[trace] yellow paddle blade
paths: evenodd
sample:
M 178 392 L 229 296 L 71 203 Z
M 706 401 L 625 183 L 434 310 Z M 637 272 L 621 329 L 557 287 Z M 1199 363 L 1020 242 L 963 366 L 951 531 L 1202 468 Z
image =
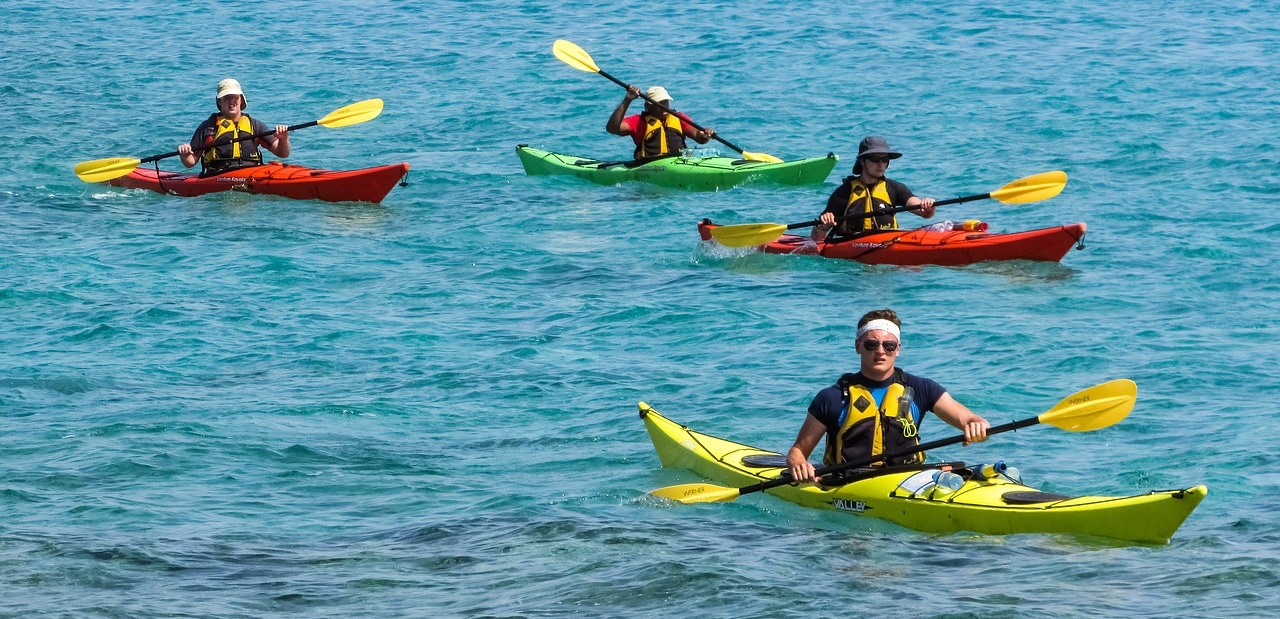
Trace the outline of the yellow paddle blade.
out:
M 713 239 L 725 247 L 753 247 L 769 243 L 777 239 L 786 232 L 787 226 L 783 224 L 769 223 L 759 223 L 722 226 L 710 229 L 710 233 Z
M 1113 425 L 1126 417 L 1135 405 L 1137 390 L 1136 383 L 1128 379 L 1118 379 L 1083 390 L 1064 399 L 1051 409 L 1038 416 L 1039 422 L 1074 432 L 1090 431 Z
M 740 152 L 745 160 L 770 163 L 783 163 L 783 160 L 775 156 L 767 154 L 744 151 Z
M 667 487 L 652 491 L 649 494 L 685 504 L 711 502 L 726 502 L 735 500 L 740 495 L 739 488 L 729 488 L 706 483 L 694 483 Z
M 317 121 L 319 125 L 329 128 L 339 128 L 366 122 L 377 117 L 383 109 L 384 104 L 382 99 L 369 99 L 345 106 L 334 111 Z
M 83 162 L 74 167 L 75 174 L 83 181 L 92 183 L 103 182 L 127 175 L 140 165 L 141 159 L 116 157 Z
M 1049 199 L 1059 194 L 1063 189 L 1067 181 L 1067 175 L 1061 171 L 1051 171 L 1023 178 L 1010 183 L 991 193 L 991 197 L 1003 203 L 1009 204 L 1029 203 Z
M 555 41 L 553 45 L 553 53 L 556 57 L 572 67 L 579 70 L 589 72 L 598 73 L 601 71 L 587 52 L 577 45 L 567 40 L 560 39 Z

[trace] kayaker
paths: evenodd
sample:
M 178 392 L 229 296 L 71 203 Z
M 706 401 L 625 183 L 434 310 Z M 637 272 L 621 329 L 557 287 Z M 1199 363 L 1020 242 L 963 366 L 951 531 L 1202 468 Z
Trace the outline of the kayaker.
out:
M 858 321 L 855 343 L 860 359 L 860 371 L 855 374 L 844 374 L 835 385 L 820 391 L 811 402 L 805 422 L 787 456 L 787 463 L 793 480 L 815 482 L 815 468 L 807 459 L 824 435 L 827 443 L 822 464 L 829 466 L 885 453 L 897 452 L 919 444 L 918 428 L 925 413 L 931 412 L 947 423 L 965 432 L 965 444 L 986 441 L 989 423 L 957 401 L 936 381 L 910 374 L 895 367 L 895 361 L 902 350 L 899 319 L 892 309 L 870 311 Z M 924 454 L 918 453 L 895 460 L 893 465 L 924 462 Z
M 842 183 L 830 196 L 825 211 L 818 217 L 821 223 L 812 229 L 812 238 L 816 241 L 825 241 L 834 226 L 836 237 L 849 237 L 866 230 L 890 230 L 898 228 L 896 217 L 892 214 L 867 217 L 856 217 L 863 213 L 876 213 L 903 206 L 918 207 L 914 213 L 927 219 L 935 215 L 934 198 L 915 196 L 904 184 L 885 177 L 889 162 L 903 155 L 891 149 L 884 137 L 872 136 L 863 139 L 859 145 L 859 152 L 852 171 L 853 175 L 845 178 Z
M 202 164 L 201 177 L 235 169 L 263 164 L 262 155 L 258 147 L 263 146 L 278 157 L 284 158 L 289 156 L 290 150 L 287 125 L 276 125 L 273 134 L 256 140 L 232 141 L 236 138 L 269 131 L 271 127 L 243 113 L 248 103 L 237 80 L 228 78 L 220 81 L 217 86 L 216 103 L 219 111 L 213 114 L 198 127 L 189 143 L 180 144 L 177 149 L 182 164 L 188 168 L 193 167 L 199 160 Z
M 632 137 L 636 145 L 633 156 L 638 161 L 679 155 L 686 145 L 686 137 L 704 145 L 716 134 L 712 128 L 698 129 L 691 125 L 689 117 L 681 113 L 669 110 L 672 99 L 666 89 L 660 86 L 650 87 L 646 92 L 648 97 L 662 105 L 655 105 L 646 101 L 642 114 L 625 116 L 631 102 L 640 96 L 640 89 L 632 84 L 627 90 L 621 103 L 615 108 L 606 126 L 608 132 L 616 135 Z

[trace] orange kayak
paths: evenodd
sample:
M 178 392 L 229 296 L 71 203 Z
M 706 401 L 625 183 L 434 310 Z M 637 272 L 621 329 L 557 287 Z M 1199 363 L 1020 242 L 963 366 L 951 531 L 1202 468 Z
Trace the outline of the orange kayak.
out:
M 784 234 L 776 240 L 758 248 L 767 253 L 817 255 L 832 258 L 853 260 L 869 264 L 958 266 L 987 261 L 1026 260 L 1050 262 L 1059 262 L 1074 245 L 1081 250 L 1087 225 L 1082 222 L 1029 231 L 1008 233 L 995 233 L 958 230 L 931 230 L 926 228 L 872 232 L 847 240 L 828 243 L 813 243 L 808 236 Z M 705 218 L 698 226 L 703 241 L 711 240 L 710 230 L 718 226 Z
M 146 189 L 178 196 L 190 197 L 223 191 L 238 191 L 257 194 L 275 195 L 295 199 L 315 199 L 333 202 L 354 201 L 378 203 L 403 179 L 410 167 L 408 163 L 403 163 L 349 171 L 326 171 L 276 162 L 271 162 L 264 165 L 240 169 L 202 178 L 196 175 L 162 171 L 140 167 L 125 176 L 106 182 L 110 185 L 127 188 Z

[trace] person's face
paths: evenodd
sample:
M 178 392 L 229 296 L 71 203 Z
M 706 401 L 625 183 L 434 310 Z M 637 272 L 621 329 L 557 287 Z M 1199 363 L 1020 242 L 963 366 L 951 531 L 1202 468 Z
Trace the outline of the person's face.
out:
M 900 343 L 892 334 L 886 331 L 874 330 L 867 333 L 860 339 L 855 342 L 860 356 L 863 369 L 881 372 L 892 370 L 897 356 L 901 350 Z
M 238 94 L 228 94 L 218 99 L 218 109 L 224 114 L 233 114 L 237 115 L 241 113 L 242 109 L 242 96 Z
M 863 167 L 871 176 L 882 177 L 886 173 L 890 160 L 888 156 L 884 155 L 870 155 L 862 158 Z
M 669 101 L 659 101 L 659 103 L 664 105 L 656 105 L 646 102 L 646 113 L 651 116 L 664 117 L 668 114 Z

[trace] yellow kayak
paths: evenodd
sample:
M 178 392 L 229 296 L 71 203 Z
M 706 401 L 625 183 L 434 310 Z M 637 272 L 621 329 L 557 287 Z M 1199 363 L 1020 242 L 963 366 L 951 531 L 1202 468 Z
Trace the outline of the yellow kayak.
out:
M 800 505 L 882 519 L 916 530 L 932 533 L 970 531 L 988 534 L 1049 533 L 1097 536 L 1133 542 L 1166 543 L 1208 492 L 1206 486 L 1156 491 L 1134 496 L 1068 496 L 1044 493 L 1022 484 L 1015 478 L 955 462 L 883 469 L 856 469 L 844 485 L 830 488 L 811 484 L 780 485 L 765 492 Z M 638 408 L 663 466 L 688 469 L 717 483 L 741 488 L 776 479 L 784 472 L 782 455 L 691 430 L 667 418 L 643 402 Z M 955 490 L 940 482 L 954 480 Z M 937 479 L 940 470 L 953 476 Z

